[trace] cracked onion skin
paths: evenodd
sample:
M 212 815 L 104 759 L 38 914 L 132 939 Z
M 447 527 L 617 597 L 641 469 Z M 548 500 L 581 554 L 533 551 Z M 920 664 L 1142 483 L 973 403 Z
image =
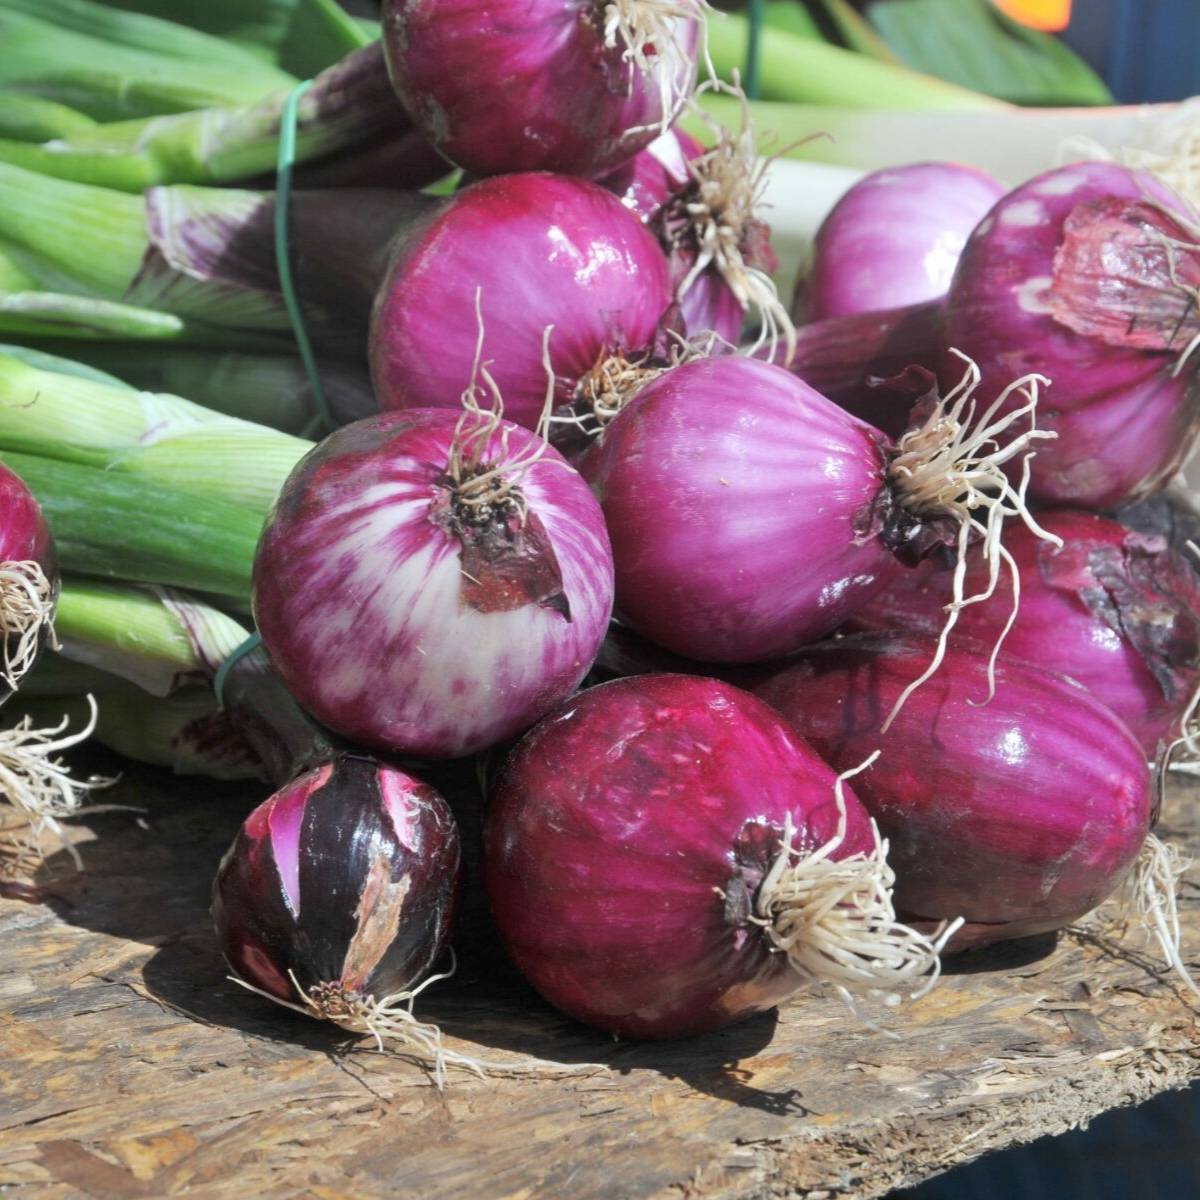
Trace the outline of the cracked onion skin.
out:
M 855 778 L 855 791 L 889 843 L 889 861 L 896 874 L 895 904 L 909 920 L 942 921 L 962 916 L 967 924 L 948 942 L 951 951 L 1062 928 L 1102 903 L 1125 878 L 1152 825 L 1151 779 L 1141 747 L 1116 715 L 1073 682 L 1015 661 L 999 666 L 995 696 L 987 703 L 987 649 L 952 643 L 938 672 L 911 695 L 886 733 L 881 728 L 903 689 L 922 673 L 933 656 L 934 638 L 891 633 L 846 638 L 808 649 L 754 687 L 837 770 L 849 769 L 880 749 L 878 762 Z
M 482 356 L 503 397 L 507 418 L 535 429 L 544 404 L 547 382 L 543 346 L 546 328 L 554 326 L 548 346 L 560 403 L 569 403 L 580 380 L 604 358 L 621 350 L 633 356 L 651 349 L 673 295 L 668 262 L 653 234 L 614 195 L 590 181 L 542 173 L 528 173 L 483 180 L 461 191 L 401 241 L 376 299 L 370 336 L 370 369 L 381 410 L 457 405 L 478 352 L 477 298 L 483 327 Z
M 976 394 L 979 406 L 990 402 L 1007 380 L 1035 371 L 1052 381 L 1038 409 L 1038 426 L 1058 433 L 1056 440 L 1039 444 L 1028 495 L 1043 505 L 1111 510 L 1164 488 L 1188 456 L 1200 432 L 1200 357 L 1195 354 L 1176 371 L 1183 352 L 1200 329 L 1200 316 L 1189 292 L 1200 280 L 1196 211 L 1153 176 L 1109 162 L 1084 162 L 1056 168 L 1013 190 L 980 222 L 963 251 L 946 300 L 945 346 L 966 354 L 980 368 L 985 386 Z M 962 360 L 947 353 L 941 370 L 943 389 L 955 385 L 963 374 Z M 1184 287 L 1174 286 L 1164 238 L 1176 240 L 1175 270 Z
M 615 168 L 653 140 L 679 111 L 695 80 L 699 25 L 696 17 L 672 22 L 676 46 L 647 48 L 655 70 L 645 74 L 623 59 L 624 42 L 606 47 L 603 26 L 607 5 L 601 0 L 388 0 L 383 11 L 383 43 L 393 86 L 416 127 L 453 163 L 481 176 L 532 170 L 549 170 L 590 177 Z M 673 84 L 672 111 L 664 112 L 657 80 L 665 70 Z
M 380 998 L 408 990 L 426 975 L 446 946 L 462 887 L 458 826 L 440 794 L 401 770 L 346 753 L 288 783 L 250 814 L 222 861 L 214 885 L 212 913 L 221 949 L 231 969 L 243 980 L 288 1004 L 301 1002 L 289 975 L 307 992 L 320 985 L 337 984 L 345 994 Z
M 1000 663 L 1018 660 L 1069 676 L 1116 713 L 1138 739 L 1147 757 L 1154 758 L 1160 742 L 1176 737 L 1192 696 L 1200 682 L 1200 584 L 1190 566 L 1160 537 L 1132 532 L 1113 520 L 1085 512 L 1057 510 L 1038 515 L 1041 527 L 1064 540 L 1061 548 L 1044 541 L 1020 524 L 1005 537 L 1021 578 L 1020 611 L 1001 649 Z M 934 634 L 940 632 L 951 597 L 951 568 L 929 562 L 907 573 L 856 613 L 846 628 L 860 632 L 898 630 Z M 989 648 L 1001 635 L 1009 616 L 1009 605 L 971 605 L 961 610 L 953 636 L 972 639 Z M 987 568 L 976 551 L 968 559 L 965 594 L 975 594 L 986 585 Z
M 793 814 L 797 850 L 812 850 L 836 833 L 835 773 L 776 714 L 747 693 L 713 679 L 663 674 L 617 680 L 589 689 L 566 703 L 522 739 L 503 769 L 485 821 L 484 878 L 492 910 L 508 953 L 529 981 L 553 1005 L 589 1025 L 626 1037 L 661 1040 L 703 1033 L 771 1009 L 804 983 L 749 918 L 758 884 L 778 851 L 786 813 Z M 834 859 L 874 849 L 869 821 L 849 788 L 844 788 L 848 832 Z
M 502 513 L 484 526 L 460 526 L 447 473 L 459 415 L 450 409 L 416 409 L 369 418 L 339 429 L 305 456 L 285 483 L 262 533 L 254 565 L 254 614 L 267 654 L 298 702 L 323 724 L 359 746 L 429 758 L 459 758 L 524 731 L 579 685 L 595 657 L 612 613 L 611 552 L 601 513 L 586 485 L 558 454 L 528 431 L 503 420 L 487 439 L 481 458 L 485 466 L 540 451 L 519 477 L 525 517 Z

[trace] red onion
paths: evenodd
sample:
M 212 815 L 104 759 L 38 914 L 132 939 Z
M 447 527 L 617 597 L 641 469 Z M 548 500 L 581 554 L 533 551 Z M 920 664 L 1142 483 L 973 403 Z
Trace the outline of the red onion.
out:
M 382 1049 L 385 1037 L 428 1052 L 441 1072 L 446 1057 L 436 1027 L 419 1024 L 411 1013 L 411 1000 L 445 947 L 461 888 L 459 832 L 450 811 L 438 793 L 400 770 L 352 755 L 342 755 L 296 778 L 253 811 L 223 859 L 213 890 L 213 915 L 222 952 L 239 981 L 280 1004 L 374 1037 Z
M 1106 162 L 1075 163 L 1040 176 L 1007 195 L 980 224 L 966 246 L 947 299 L 946 343 L 978 363 L 988 383 L 980 399 L 991 399 L 1003 379 L 1032 369 L 1047 375 L 1054 383 L 1043 409 L 1045 425 L 1060 435 L 1055 443 L 1041 449 L 1029 496 L 1051 505 L 1113 508 L 1164 487 L 1192 449 L 1200 426 L 1200 357 L 1194 354 L 1200 330 L 1195 291 L 1200 280 L 1200 216 L 1152 176 Z M 958 378 L 962 366 L 947 361 L 943 382 Z
M 592 176 L 623 163 L 672 123 L 693 88 L 702 3 L 689 0 L 388 0 L 383 11 L 383 39 L 393 85 L 415 125 L 448 159 L 470 171 L 486 175 L 545 169 Z
M 1006 542 L 1021 579 L 1020 611 L 1002 646 L 1000 663 L 1016 659 L 1070 676 L 1127 723 L 1149 758 L 1155 756 L 1160 740 L 1176 737 L 1192 695 L 1200 683 L 1200 580 L 1162 538 L 1133 533 L 1115 521 L 1087 513 L 1064 510 L 1041 515 L 1040 526 L 1063 541 L 1057 548 L 1024 528 L 1016 528 Z M 907 573 L 853 616 L 853 630 L 902 630 L 935 633 L 942 627 L 952 594 L 951 570 L 931 564 Z M 991 645 L 1003 636 L 1010 615 L 988 604 L 962 608 L 955 633 Z M 966 588 L 974 592 L 986 586 L 988 566 L 972 553 L 968 560 Z
M 767 224 L 758 217 L 766 163 L 759 157 L 747 119 L 739 135 L 714 124 L 714 144 L 709 150 L 683 131 L 670 130 L 603 182 L 645 221 L 658 238 L 671 264 L 673 286 L 685 327 L 692 336 L 712 331 L 727 343 L 736 343 L 749 312 L 757 311 L 764 327 L 762 341 L 774 351 L 780 335 L 790 342 L 795 333 L 785 306 L 780 302 L 771 275 L 777 265 Z
M 1095 908 L 1124 880 L 1146 840 L 1152 819 L 1150 777 L 1141 747 L 1113 713 L 1072 682 L 1014 661 L 997 667 L 995 695 L 990 702 L 988 657 L 963 645 L 951 645 L 938 675 L 911 697 L 886 730 L 884 721 L 914 674 L 930 656 L 933 641 L 908 634 L 842 639 L 810 650 L 754 690 L 779 710 L 836 770 L 855 765 L 874 750 L 883 751 L 875 764 L 856 779 L 856 791 L 890 843 L 898 909 L 913 918 L 965 917 L 968 923 L 950 945 L 958 948 L 1060 928 Z
M 41 647 L 49 636 L 58 589 L 57 561 L 50 531 L 36 500 L 19 476 L 0 462 L 0 703 L 15 690 L 20 679 L 34 663 Z
M 254 612 L 268 655 L 300 703 L 327 726 L 360 745 L 428 757 L 455 757 L 474 752 L 526 728 L 577 687 L 595 657 L 611 613 L 612 558 L 600 510 L 577 474 L 540 438 L 494 415 L 419 409 L 366 419 L 338 430 L 307 455 L 288 479 L 263 533 L 254 568 Z
M 545 379 L 544 331 L 553 325 L 549 349 L 560 403 L 570 403 L 610 361 L 639 358 L 651 350 L 672 296 L 667 260 L 651 235 L 616 198 L 597 185 L 581 180 L 532 172 L 482 181 L 455 195 L 444 208 L 405 237 L 377 299 L 371 334 L 371 371 L 382 409 L 456 405 L 476 355 L 477 325 L 469 319 L 478 302 L 486 332 L 485 355 L 512 420 L 534 428 L 544 405 Z
M 816 235 L 810 273 L 799 281 L 794 307 L 798 318 L 814 321 L 910 305 L 941 298 L 947 291 L 968 236 L 1005 192 L 1004 186 L 981 170 L 952 163 L 925 162 L 871 172 L 850 188 L 829 213 Z
M 718 1028 L 775 1006 L 807 982 L 825 980 L 847 990 L 876 995 L 906 987 L 938 966 L 935 946 L 894 922 L 888 891 L 890 874 L 862 808 L 833 772 L 765 706 L 746 693 L 711 679 L 656 674 L 607 683 L 576 696 L 524 738 L 506 765 L 486 818 L 484 873 L 492 909 L 509 954 L 544 998 L 576 1018 L 619 1035 L 643 1038 L 680 1037 Z
M 602 504 L 614 547 L 618 612 L 635 630 L 673 652 L 698 661 L 751 662 L 776 657 L 832 631 L 912 562 L 947 540 L 964 547 L 972 532 L 984 532 L 993 548 L 1006 507 L 1017 498 L 1008 488 L 1003 502 L 981 490 L 1004 478 L 995 466 L 976 469 L 973 445 L 988 438 L 989 416 L 969 435 L 961 425 L 967 394 L 929 413 L 927 421 L 894 447 L 882 433 L 849 415 L 782 368 L 737 356 L 690 362 L 663 373 L 643 387 L 579 464 Z

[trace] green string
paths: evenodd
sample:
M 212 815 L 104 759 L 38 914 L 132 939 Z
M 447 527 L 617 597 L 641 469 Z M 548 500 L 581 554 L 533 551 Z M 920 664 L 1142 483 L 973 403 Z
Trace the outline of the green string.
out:
M 315 405 L 327 432 L 336 428 L 320 378 L 314 354 L 306 330 L 292 275 L 288 238 L 290 201 L 295 152 L 299 101 L 312 84 L 310 79 L 297 85 L 288 96 L 281 117 L 278 153 L 274 237 L 278 272 L 282 294 L 300 356 L 312 389 Z
M 228 675 L 233 666 L 244 657 L 259 647 L 262 642 L 261 636 L 257 631 L 247 637 L 226 659 L 219 667 L 214 677 L 213 684 L 213 689 L 219 708 L 225 709 L 224 690 Z
M 765 0 L 749 0 L 749 29 L 745 63 L 745 77 L 744 86 L 745 94 L 748 99 L 755 100 L 759 98 L 760 84 L 760 69 L 762 30 L 765 18 Z

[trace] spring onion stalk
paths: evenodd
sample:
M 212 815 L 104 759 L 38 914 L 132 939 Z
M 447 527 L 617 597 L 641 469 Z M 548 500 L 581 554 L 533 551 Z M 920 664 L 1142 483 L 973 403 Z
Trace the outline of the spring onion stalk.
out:
M 57 337 L 120 341 L 179 342 L 192 346 L 240 347 L 250 350 L 286 352 L 291 344 L 282 337 L 266 333 L 252 333 L 208 324 L 151 308 L 43 289 L 23 275 L 8 272 L 21 269 L 0 250 L 0 337 L 43 338 Z M 6 276 L 14 280 L 14 290 L 2 290 Z
M 281 119 L 290 89 L 283 89 L 257 103 L 237 107 L 209 108 L 133 121 L 113 122 L 72 138 L 38 145 L 0 139 L 0 160 L 58 177 L 137 193 L 158 183 L 229 183 L 275 169 Z M 298 105 L 296 161 L 301 164 L 369 141 L 390 132 L 399 140 L 410 127 L 390 87 L 380 47 L 373 45 L 351 54 L 318 76 Z
M 260 777 L 257 758 L 219 709 L 210 687 L 187 687 L 166 698 L 154 697 L 135 686 L 118 682 L 100 693 L 92 740 L 131 760 L 172 770 L 177 775 L 196 775 L 219 780 L 246 780 Z M 22 695 L 13 708 L 38 726 L 53 726 L 66 718 L 74 728 L 88 720 L 89 708 L 85 698 L 74 691 L 54 696 Z
M 1157 143 L 1159 132 L 1182 107 L 1172 104 L 1034 110 L 1003 107 L 996 111 L 899 112 L 884 108 L 868 109 L 843 101 L 828 107 L 818 102 L 795 104 L 758 101 L 751 106 L 761 152 L 869 170 L 927 160 L 952 161 L 980 168 L 1013 185 L 1068 159 L 1095 157 L 1078 146 L 1082 139 L 1115 152 L 1121 147 Z M 739 106 L 726 95 L 705 94 L 699 102 L 712 117 L 727 124 L 739 120 Z M 701 119 L 692 115 L 683 125 L 702 141 L 710 138 Z M 882 94 L 877 103 L 891 103 Z
M 21 254 L 0 245 L 0 298 L 9 293 L 22 292 L 28 289 L 36 289 L 38 285 L 36 278 L 30 274 L 27 268 L 21 261 Z
M 378 39 L 379 23 L 354 19 L 334 0 L 255 0 L 207 0 L 202 4 L 181 5 L 178 0 L 117 0 L 118 7 L 181 23 L 219 38 L 222 43 L 237 45 L 305 79 L 333 64 L 339 57 Z
M 41 358 L 29 361 L 45 370 L 78 373 L 86 363 L 101 381 L 118 386 L 123 383 L 141 390 L 174 393 L 212 410 L 303 437 L 318 437 L 324 430 L 310 380 L 297 355 L 195 349 L 179 346 L 164 347 L 131 343 L 47 339 L 34 344 Z M 367 372 L 351 363 L 323 358 L 318 365 L 321 386 L 335 424 L 341 425 L 372 414 L 378 410 Z M 27 356 L 31 350 L 0 344 L 0 353 Z
M 100 468 L 111 474 L 136 475 L 161 482 L 180 492 L 236 503 L 264 514 L 298 461 L 313 443 L 264 426 L 223 415 L 171 394 L 145 392 L 41 370 L 14 356 L 0 354 L 0 448 Z
M 138 477 L 56 460 L 5 452 L 2 460 L 22 477 L 41 505 L 53 533 L 63 568 L 80 574 L 173 586 L 210 593 L 241 604 L 248 603 L 253 556 L 265 514 L 230 502 L 196 496 Z
M 247 52 L 178 25 L 110 10 L 101 5 L 55 5 L 51 7 L 98 10 L 108 33 L 86 32 L 78 21 L 70 28 L 57 14 L 35 15 L 31 3 L 8 0 L 0 8 L 0 38 L 6 51 L 0 59 L 0 85 L 17 86 L 43 98 L 69 105 L 97 119 L 109 121 L 191 111 L 215 105 L 255 104 L 276 91 L 296 85 L 296 78 Z M 153 28 L 140 31 L 153 45 L 145 47 L 119 41 L 120 27 L 144 22 Z
M 61 590 L 56 623 L 61 658 L 114 675 L 156 696 L 168 696 L 182 687 L 210 683 L 217 669 L 246 639 L 248 632 L 244 626 L 204 600 L 178 590 L 68 577 Z
M 96 123 L 93 119 L 65 105 L 12 88 L 0 88 L 0 138 L 32 142 L 43 142 L 58 138 L 67 138 L 94 128 Z
M 290 330 L 274 248 L 275 192 L 185 186 L 156 187 L 137 197 L 113 190 L 48 177 L 0 163 L 0 235 L 15 251 L 35 256 L 46 273 L 57 272 L 63 291 L 166 310 L 207 323 L 283 334 Z M 389 243 L 398 230 L 437 201 L 409 192 L 371 189 L 359 191 L 299 191 L 291 196 L 289 232 L 297 288 L 310 338 L 361 350 L 372 301 L 384 271 Z
M 773 101 L 842 105 L 853 108 L 887 107 L 895 109 L 947 112 L 974 111 L 1008 111 L 1005 103 L 896 65 L 773 28 L 764 31 L 759 60 L 760 95 Z M 728 81 L 744 68 L 750 23 L 740 15 L 715 16 L 708 24 L 708 47 L 718 74 Z
M 124 686 L 125 682 L 118 676 L 87 664 L 73 661 L 56 652 L 46 650 L 22 682 L 20 693 L 21 697 L 36 698 L 67 696 L 82 696 L 90 693 L 99 695 Z

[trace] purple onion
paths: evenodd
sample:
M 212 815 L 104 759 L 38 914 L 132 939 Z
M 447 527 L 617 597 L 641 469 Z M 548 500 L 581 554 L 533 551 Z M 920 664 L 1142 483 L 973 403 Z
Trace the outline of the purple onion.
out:
M 498 419 L 472 426 L 462 413 L 435 409 L 378 415 L 338 430 L 305 457 L 286 482 L 262 536 L 254 568 L 254 615 L 270 658 L 299 702 L 317 719 L 358 745 L 434 758 L 466 755 L 522 731 L 576 688 L 593 661 L 607 626 L 612 602 L 612 558 L 600 510 L 584 483 L 556 452 L 526 430 Z
M 626 0 L 619 4 L 587 0 L 388 0 L 383 10 L 383 40 L 393 85 L 415 125 L 450 161 L 481 175 L 545 169 L 586 176 L 598 175 L 625 162 L 671 124 L 692 91 L 702 5 L 692 0 Z
M 213 915 L 220 946 L 229 966 L 240 979 L 275 1000 L 352 1029 L 386 1037 L 395 1015 L 388 1010 L 415 989 L 444 951 L 461 890 L 459 834 L 446 802 L 432 789 L 398 769 L 352 755 L 342 755 L 294 779 L 252 812 L 222 862 L 213 891 Z
M 868 174 L 845 193 L 822 223 L 815 240 L 813 261 L 808 276 L 799 282 L 794 308 L 798 319 L 814 321 L 912 305 L 941 298 L 946 293 L 968 236 L 1005 192 L 1004 186 L 981 170 L 952 163 L 928 162 L 889 168 Z
M 578 464 L 602 504 L 614 548 L 618 614 L 635 630 L 676 654 L 702 662 L 755 662 L 777 657 L 833 631 L 895 577 L 904 562 L 910 564 L 955 537 L 969 513 L 948 497 L 943 467 L 930 476 L 879 431 L 851 416 L 784 369 L 746 358 L 728 356 L 685 363 L 647 382 Z M 927 464 L 934 452 L 932 440 L 916 456 Z M 929 425 L 939 439 L 947 423 L 930 418 Z
M 1116 713 L 1136 736 L 1146 756 L 1154 758 L 1160 741 L 1178 736 L 1183 717 L 1200 682 L 1200 580 L 1162 538 L 1133 533 L 1116 522 L 1093 514 L 1063 510 L 1040 515 L 1038 524 L 1064 542 L 1059 548 L 1018 527 L 1005 542 L 1019 569 L 1021 582 L 1020 611 L 999 655 L 1002 665 L 1015 659 L 1071 677 Z M 951 593 L 951 568 L 932 563 L 907 573 L 856 613 L 849 626 L 856 630 L 901 630 L 936 634 L 942 627 Z M 954 633 L 991 647 L 1002 634 L 1011 614 L 1001 605 L 970 605 L 961 611 Z M 976 554 L 968 560 L 967 590 L 979 590 L 986 583 L 987 569 Z
M 770 333 L 791 336 L 791 325 L 769 277 L 777 265 L 767 224 L 756 215 L 764 168 L 747 126 L 739 136 L 717 126 L 715 146 L 707 148 L 682 130 L 669 130 L 603 182 L 655 232 L 670 263 L 674 292 L 685 328 L 692 337 L 713 331 L 727 343 L 736 344 L 749 311 L 758 309 Z
M 504 398 L 508 417 L 532 428 L 541 416 L 546 390 L 544 331 L 553 325 L 549 349 L 560 404 L 571 404 L 606 360 L 642 357 L 653 350 L 672 294 L 668 263 L 651 234 L 612 194 L 587 181 L 533 172 L 482 181 L 459 193 L 404 239 L 377 299 L 371 334 L 371 373 L 382 409 L 456 406 L 477 354 L 477 303 L 484 331 L 483 356 Z
M 935 948 L 893 923 L 885 868 L 862 808 L 825 763 L 770 710 L 745 692 L 713 680 L 671 674 L 616 680 L 581 693 L 525 737 L 505 766 L 486 818 L 484 872 L 491 906 L 505 946 L 521 971 L 548 1001 L 578 1019 L 621 1036 L 667 1039 L 701 1033 L 769 1009 L 815 978 L 872 993 L 904 986 L 936 964 Z M 784 900 L 788 881 L 814 880 L 808 914 Z M 836 895 L 816 880 L 840 878 Z M 868 886 L 851 891 L 849 878 L 861 879 Z
M 933 639 L 891 634 L 845 639 L 809 649 L 754 691 L 779 710 L 837 771 L 852 767 L 879 749 L 879 760 L 855 779 L 856 792 L 888 841 L 898 909 L 914 920 L 964 917 L 967 924 L 949 944 L 956 949 L 1061 928 L 1098 906 L 1123 881 L 1146 841 L 1152 821 L 1150 776 L 1141 747 L 1114 713 L 1071 681 L 1014 661 L 997 668 L 995 693 L 989 703 L 988 657 L 969 646 L 952 644 L 937 675 L 910 696 L 885 732 L 885 722 L 902 692 L 932 653 Z
M 56 553 L 48 525 L 36 500 L 23 481 L 11 470 L 0 462 L 0 702 L 12 694 L 21 678 L 33 664 L 49 634 L 59 583 Z
M 1200 332 L 1194 289 L 1200 281 L 1200 216 L 1153 176 L 1111 163 L 1077 163 L 1045 173 L 1007 195 L 980 224 L 966 246 L 947 299 L 946 345 L 966 354 L 980 367 L 987 382 L 981 401 L 995 395 L 1002 378 L 1035 370 L 1052 380 L 1041 422 L 1059 438 L 1040 449 L 1029 495 L 1046 504 L 1106 509 L 1133 501 L 1165 486 L 1190 452 L 1200 429 L 1200 355 L 1190 353 Z M 942 383 L 954 382 L 963 372 L 959 360 L 946 358 Z

